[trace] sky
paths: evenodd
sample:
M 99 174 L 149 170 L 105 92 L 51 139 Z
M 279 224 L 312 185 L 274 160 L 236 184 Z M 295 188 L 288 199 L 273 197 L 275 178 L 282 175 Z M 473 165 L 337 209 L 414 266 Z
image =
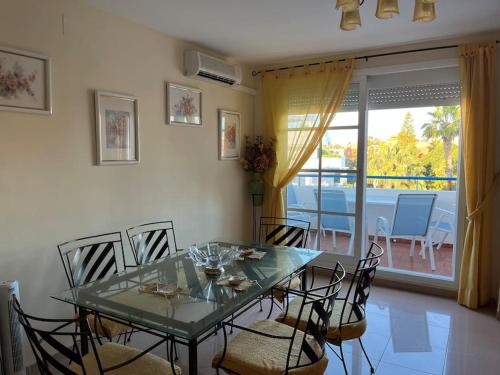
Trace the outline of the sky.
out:
M 410 112 L 413 117 L 415 131 L 417 138 L 422 138 L 422 133 L 421 126 L 429 120 L 428 112 L 432 111 L 434 107 L 420 107 L 418 108 L 388 109 L 378 110 L 370 110 L 368 113 L 368 135 L 385 140 L 395 135 L 399 132 L 406 113 Z M 357 143 L 357 130 L 336 130 L 328 131 L 327 138 L 329 143 L 336 144 L 345 145 L 349 143 Z M 340 126 L 357 125 L 358 119 L 358 112 L 338 112 L 334 119 L 334 125 Z

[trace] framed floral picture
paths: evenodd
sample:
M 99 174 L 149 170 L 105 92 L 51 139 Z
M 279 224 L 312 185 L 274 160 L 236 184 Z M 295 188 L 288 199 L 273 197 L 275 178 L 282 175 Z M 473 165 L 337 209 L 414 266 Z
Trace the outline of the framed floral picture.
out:
M 230 160 L 239 159 L 241 147 L 240 134 L 241 127 L 240 120 L 240 113 L 236 112 L 219 109 L 219 131 L 218 136 L 219 160 Z
M 9 48 L 0 46 L 0 110 L 46 114 L 52 114 L 51 83 L 51 64 L 50 60 L 47 56 L 28 51 Z
M 95 97 L 96 119 L 96 144 L 97 150 L 96 154 L 97 164 L 101 165 L 124 164 L 133 164 L 139 162 L 139 131 L 138 108 L 138 99 L 135 97 L 116 93 L 101 91 L 95 91 Z
M 197 89 L 170 83 L 166 83 L 167 109 L 167 123 L 171 125 L 177 125 L 198 127 L 202 127 L 202 91 Z

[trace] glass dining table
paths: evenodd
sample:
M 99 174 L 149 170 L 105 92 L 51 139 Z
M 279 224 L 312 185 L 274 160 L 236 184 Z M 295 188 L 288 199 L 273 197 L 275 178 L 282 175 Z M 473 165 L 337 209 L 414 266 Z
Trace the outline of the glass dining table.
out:
M 261 259 L 244 258 L 240 260 L 233 260 L 230 264 L 225 266 L 221 275 L 217 277 L 208 276 L 201 267 L 197 267 L 186 251 L 181 251 L 150 264 L 127 269 L 110 277 L 53 295 L 55 299 L 69 303 L 79 308 L 81 315 L 92 312 L 108 318 L 169 337 L 174 341 L 188 346 L 189 360 L 189 374 L 197 374 L 197 345 L 216 331 L 222 322 L 258 300 L 258 297 L 269 293 L 272 287 L 304 268 L 322 252 L 316 250 L 249 243 L 238 243 L 218 242 L 222 246 L 247 246 L 266 253 Z M 152 283 L 175 283 L 179 291 L 172 298 L 141 292 L 142 288 Z M 240 276 L 256 282 L 244 291 L 237 291 L 230 287 L 218 285 L 216 280 L 230 276 Z M 88 351 L 87 338 L 82 337 L 82 352 Z M 302 284 L 304 288 L 306 282 L 304 273 Z

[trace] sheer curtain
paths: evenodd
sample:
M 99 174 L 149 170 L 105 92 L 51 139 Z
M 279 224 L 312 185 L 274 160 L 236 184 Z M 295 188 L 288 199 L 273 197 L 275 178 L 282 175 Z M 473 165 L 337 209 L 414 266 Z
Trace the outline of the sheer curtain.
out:
M 466 199 L 468 220 L 460 273 L 458 302 L 470 308 L 476 308 L 487 303 L 490 297 L 489 282 L 489 273 L 491 249 L 492 223 L 492 213 L 491 202 L 494 191 L 495 174 L 494 170 L 495 156 L 495 53 L 496 43 L 492 43 L 464 45 L 460 47 L 460 62 L 462 93 L 461 105 L 462 115 L 462 150 L 464 161 Z
M 264 174 L 265 187 L 264 192 L 264 215 L 279 217 L 285 217 L 285 206 L 283 196 L 284 189 L 302 167 L 319 145 L 328 125 L 341 105 L 352 78 L 352 59 L 345 62 L 338 62 L 330 64 L 323 64 L 314 69 L 307 67 L 303 69 L 268 73 L 262 77 L 262 107 L 264 131 L 265 138 L 274 138 L 276 142 L 276 165 Z

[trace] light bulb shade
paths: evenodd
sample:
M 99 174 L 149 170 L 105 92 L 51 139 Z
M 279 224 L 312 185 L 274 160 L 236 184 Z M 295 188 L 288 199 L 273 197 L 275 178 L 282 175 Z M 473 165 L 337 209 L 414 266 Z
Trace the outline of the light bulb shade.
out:
M 388 19 L 393 17 L 394 15 L 399 14 L 399 11 L 398 0 L 378 0 L 377 5 L 376 12 L 375 14 L 377 18 L 382 19 Z
M 415 5 L 413 21 L 429 22 L 432 21 L 436 18 L 435 4 L 430 2 L 425 2 L 425 0 L 415 0 Z
M 342 15 L 340 27 L 342 30 L 349 31 L 354 30 L 358 27 L 361 26 L 361 20 L 360 16 L 359 9 L 356 9 L 352 10 L 343 10 Z
M 337 0 L 336 4 L 336 8 L 338 9 L 341 8 L 346 11 L 350 11 L 352 10 L 359 9 L 360 4 L 360 0 Z

